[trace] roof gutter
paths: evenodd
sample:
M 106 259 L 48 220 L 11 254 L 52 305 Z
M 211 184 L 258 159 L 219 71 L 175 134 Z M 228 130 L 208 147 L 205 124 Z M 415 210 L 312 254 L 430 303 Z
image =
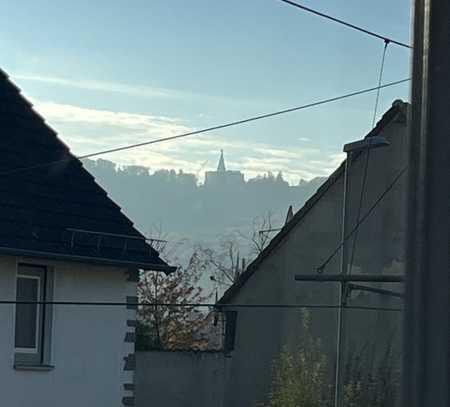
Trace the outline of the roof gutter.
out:
M 0 247 L 0 254 L 42 258 L 56 260 L 62 260 L 83 263 L 87 263 L 112 266 L 133 267 L 149 271 L 158 271 L 163 272 L 166 274 L 170 274 L 176 271 L 177 267 L 161 264 L 157 264 L 137 262 L 104 258 L 100 257 L 95 257 L 75 255 L 41 251 L 4 247 Z

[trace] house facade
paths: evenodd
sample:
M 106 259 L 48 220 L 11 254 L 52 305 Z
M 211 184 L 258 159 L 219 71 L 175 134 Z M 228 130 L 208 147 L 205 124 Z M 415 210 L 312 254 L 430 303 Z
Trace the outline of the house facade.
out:
M 173 271 L 158 255 L 154 242 L 146 240 L 73 155 L 4 73 L 0 71 L 0 357 L 1 404 L 12 407 L 35 406 L 100 407 L 134 405 L 134 331 L 136 323 L 136 287 L 139 270 L 153 270 L 168 272 Z
M 323 350 L 327 356 L 329 382 L 333 384 L 335 364 L 337 321 L 338 283 L 295 282 L 295 274 L 338 274 L 340 270 L 340 256 L 339 245 L 341 240 L 344 167 L 344 162 L 292 218 L 219 301 L 231 318 L 227 323 L 228 331 L 234 338 L 227 338 L 230 359 L 225 395 L 225 406 L 253 406 L 257 402 L 267 402 L 272 385 L 274 363 L 284 349 L 295 351 L 305 335 L 302 322 L 303 309 L 307 309 L 310 315 L 312 335 L 320 340 Z M 389 142 L 389 146 L 371 151 L 367 159 L 367 150 L 354 155 L 350 163 L 347 202 L 347 231 L 355 227 L 360 200 L 362 217 L 371 212 L 358 229 L 357 240 L 348 239 L 348 246 L 354 250 L 351 274 L 404 274 L 405 201 L 406 183 L 405 171 L 407 160 L 407 104 L 397 100 L 366 137 L 382 136 Z M 395 295 L 384 295 L 354 288 L 350 291 L 345 314 L 343 349 L 343 365 L 356 356 L 368 363 L 379 361 L 388 351 L 396 355 L 400 354 L 403 284 L 369 283 L 368 288 L 392 291 Z M 362 181 L 367 167 L 367 178 Z M 245 305 L 260 305 L 246 308 Z

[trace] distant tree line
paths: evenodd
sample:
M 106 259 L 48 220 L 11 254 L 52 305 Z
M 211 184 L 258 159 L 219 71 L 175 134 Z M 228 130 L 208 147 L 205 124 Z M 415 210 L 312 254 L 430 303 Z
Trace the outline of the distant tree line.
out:
M 141 166 L 129 166 L 119 167 L 111 161 L 101 159 L 94 161 L 85 160 L 85 166 L 96 178 L 98 182 L 108 190 L 110 195 L 136 223 L 143 232 L 148 233 L 156 223 L 161 223 L 167 233 L 195 239 L 203 235 L 224 234 L 233 229 L 252 228 L 253 219 L 270 211 L 274 214 L 274 224 L 282 222 L 289 205 L 293 205 L 296 209 L 300 208 L 308 197 L 313 194 L 324 178 L 316 178 L 310 181 L 301 181 L 298 185 L 292 186 L 284 180 L 281 172 L 276 175 L 269 173 L 250 179 L 242 184 L 217 186 L 213 188 L 202 185 L 194 174 L 164 169 L 151 172 L 149 168 Z

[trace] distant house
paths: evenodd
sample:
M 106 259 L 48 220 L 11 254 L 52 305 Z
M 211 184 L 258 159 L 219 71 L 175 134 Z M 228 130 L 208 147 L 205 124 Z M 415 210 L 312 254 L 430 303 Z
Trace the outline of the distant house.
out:
M 136 289 L 138 269 L 170 272 L 171 268 L 159 258 L 158 253 L 86 170 L 22 95 L 4 72 L 0 71 L 0 301 L 0 366 L 1 404 L 10 407 L 34 406 L 99 407 L 133 405 L 134 340 Z M 41 304 L 42 302 L 129 303 L 129 306 L 110 306 Z
M 216 171 L 207 171 L 205 174 L 205 187 L 217 187 L 236 186 L 244 184 L 244 174 L 239 171 L 226 170 L 226 167 L 224 157 L 223 150 L 221 150 L 221 154 L 219 159 L 218 166 Z
M 225 345 L 230 358 L 225 395 L 225 407 L 252 406 L 257 401 L 267 401 L 271 389 L 273 364 L 284 348 L 293 350 L 302 339 L 302 307 L 310 305 L 338 305 L 338 285 L 333 283 L 295 282 L 295 274 L 315 274 L 318 268 L 337 248 L 341 240 L 344 162 L 287 223 L 219 301 L 227 313 Z M 405 222 L 404 210 L 406 177 L 400 177 L 396 183 L 392 183 L 405 167 L 407 159 L 407 104 L 397 101 L 384 115 L 377 125 L 366 137 L 383 136 L 389 141 L 390 146 L 370 151 L 361 214 L 366 214 L 369 209 L 381 196 L 385 195 L 360 227 L 355 246 L 352 273 L 404 273 L 404 244 Z M 346 310 L 344 361 L 355 355 L 368 359 L 380 357 L 390 345 L 394 353 L 400 350 L 402 313 L 383 309 L 398 309 L 402 304 L 400 298 L 352 289 L 348 305 L 365 307 Z M 333 380 L 336 343 L 337 309 L 310 309 L 313 335 L 321 340 L 324 351 L 329 357 L 329 378 Z M 350 228 L 355 225 L 367 155 L 365 151 L 354 156 L 350 163 L 348 199 L 348 224 Z M 323 273 L 339 273 L 339 251 L 324 268 Z M 379 284 L 375 287 L 402 293 L 403 287 L 399 284 Z M 270 307 L 271 305 L 298 305 L 298 308 Z M 270 305 L 267 307 L 244 307 L 251 304 Z M 354 246 L 351 238 L 348 245 Z

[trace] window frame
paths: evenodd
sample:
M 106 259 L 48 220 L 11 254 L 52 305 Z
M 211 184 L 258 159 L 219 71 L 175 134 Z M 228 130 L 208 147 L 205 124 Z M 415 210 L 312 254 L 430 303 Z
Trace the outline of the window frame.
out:
M 18 368 L 44 366 L 50 367 L 50 355 L 53 319 L 53 310 L 51 304 L 38 304 L 36 315 L 36 339 L 34 348 L 26 348 L 16 347 L 17 323 L 17 314 L 18 308 L 16 303 L 15 311 L 14 340 L 14 367 Z M 23 278 L 38 279 L 39 283 L 37 301 L 51 301 L 53 297 L 53 272 L 50 267 L 40 264 L 34 264 L 19 262 L 17 266 L 15 284 L 16 282 L 16 301 L 17 299 L 17 290 L 19 278 Z
M 40 341 L 39 335 L 40 331 L 40 327 L 42 324 L 42 312 L 40 304 L 36 308 L 36 317 L 35 324 L 36 322 L 35 333 L 35 347 L 31 348 L 16 347 L 17 333 L 17 305 L 16 303 L 15 338 L 15 353 L 24 353 L 35 354 L 39 353 Z M 32 275 L 31 273 L 25 274 L 21 273 L 21 274 L 18 273 L 16 277 L 16 302 L 17 300 L 17 288 L 19 279 L 25 279 L 36 280 L 38 281 L 36 301 L 42 301 L 43 296 L 42 289 L 42 281 L 43 279 L 41 275 Z

